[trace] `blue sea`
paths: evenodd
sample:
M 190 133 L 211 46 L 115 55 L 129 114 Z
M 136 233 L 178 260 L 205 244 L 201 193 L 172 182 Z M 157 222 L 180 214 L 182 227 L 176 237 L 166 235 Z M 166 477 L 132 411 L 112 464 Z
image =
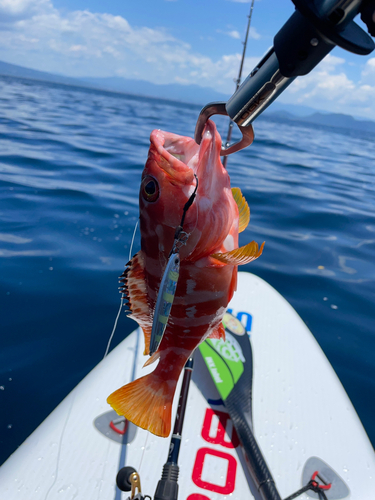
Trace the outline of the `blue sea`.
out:
M 103 357 L 119 306 L 118 278 L 128 260 L 130 243 L 138 212 L 138 192 L 141 173 L 147 156 L 150 132 L 156 127 L 184 135 L 193 135 L 199 110 L 197 106 L 6 77 L 0 77 L 0 368 L 0 464 L 6 459 L 76 385 Z M 256 120 L 254 145 L 228 158 L 228 169 L 234 186 L 240 186 L 251 208 L 251 222 L 239 241 L 244 244 L 253 239 L 267 244 L 260 259 L 242 268 L 264 278 L 289 301 L 309 327 L 335 369 L 351 399 L 373 444 L 375 440 L 374 402 L 375 398 L 375 143 L 373 135 L 353 131 L 306 125 L 299 122 L 273 121 L 269 118 Z M 136 324 L 122 313 L 112 344 L 113 348 L 134 329 Z M 133 254 L 140 247 L 137 237 Z

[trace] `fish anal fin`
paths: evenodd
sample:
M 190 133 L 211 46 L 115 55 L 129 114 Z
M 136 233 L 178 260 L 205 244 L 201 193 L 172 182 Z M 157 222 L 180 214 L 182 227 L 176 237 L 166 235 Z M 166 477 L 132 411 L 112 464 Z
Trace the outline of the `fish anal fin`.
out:
M 220 323 L 218 327 L 208 336 L 208 338 L 213 339 L 222 339 L 224 342 L 225 340 L 225 331 L 224 327 L 222 323 Z
M 233 197 L 237 205 L 239 213 L 239 227 L 238 231 L 239 233 L 245 230 L 249 223 L 250 219 L 250 210 L 245 198 L 244 197 L 240 189 L 241 188 L 233 187 L 232 192 Z
M 160 437 L 168 437 L 171 429 L 171 413 L 174 394 L 177 380 L 165 380 L 153 372 L 122 387 L 114 392 L 108 397 L 107 401 L 117 413 L 136 425 Z
M 246 264 L 258 258 L 262 254 L 264 245 L 264 241 L 259 249 L 257 242 L 253 241 L 246 245 L 228 252 L 222 253 L 215 253 L 210 256 L 222 263 L 226 264 L 235 265 L 241 265 Z
M 148 360 L 144 363 L 143 367 L 149 366 L 150 365 L 159 359 L 160 355 L 160 353 L 161 352 L 157 351 L 152 354 Z
M 129 317 L 135 320 L 141 327 L 144 333 L 145 347 L 144 354 L 148 354 L 152 327 L 152 316 L 147 299 L 147 288 L 144 269 L 144 259 L 142 250 L 135 255 L 127 265 L 128 266 L 120 277 L 119 279 L 121 284 L 120 289 L 123 299 L 128 301 L 127 306 L 131 313 Z

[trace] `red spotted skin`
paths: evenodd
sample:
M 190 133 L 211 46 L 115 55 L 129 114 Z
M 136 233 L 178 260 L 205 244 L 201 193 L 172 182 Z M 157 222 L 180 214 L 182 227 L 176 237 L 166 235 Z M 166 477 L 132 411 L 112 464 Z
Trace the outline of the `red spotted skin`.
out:
M 154 371 L 126 385 L 112 393 L 107 400 L 118 413 L 139 426 L 159 436 L 168 437 L 171 427 L 171 412 L 174 393 L 179 376 L 187 359 L 199 344 L 209 335 L 223 336 L 222 317 L 236 287 L 237 265 L 223 263 L 211 257 L 214 252 L 230 252 L 238 247 L 239 212 L 230 187 L 230 179 L 220 160 L 221 139 L 213 122 L 208 121 L 199 147 L 193 139 L 156 130 L 152 132 L 149 155 L 143 172 L 140 193 L 140 215 L 141 249 L 131 262 L 123 277 L 125 295 L 128 299 L 132 311 L 131 315 L 142 327 L 145 334 L 146 355 L 149 351 L 150 335 L 158 291 L 173 243 L 176 228 L 180 225 L 184 207 L 196 187 L 195 173 L 199 181 L 196 197 L 186 214 L 183 229 L 189 236 L 186 245 L 180 249 L 180 270 L 175 297 L 164 336 L 157 351 L 148 361 L 154 361 L 159 357 L 159 361 Z
M 237 266 L 225 265 L 213 260 L 210 255 L 215 252 L 224 252 L 238 247 L 238 209 L 231 192 L 229 175 L 222 165 L 220 158 L 221 141 L 213 123 L 209 122 L 208 130 L 200 149 L 191 138 L 179 138 L 177 153 L 182 152 L 187 143 L 190 154 L 194 152 L 200 157 L 193 167 L 199 181 L 196 199 L 186 215 L 184 229 L 190 235 L 187 243 L 180 251 L 181 262 L 179 279 L 174 301 L 166 330 L 159 349 L 160 359 L 156 372 L 170 374 L 172 366 L 176 381 L 186 360 L 198 345 L 220 325 L 227 305 L 233 294 L 236 284 Z M 156 137 L 151 136 L 151 147 L 142 178 L 152 176 L 158 181 L 160 193 L 156 202 L 148 202 L 140 189 L 140 214 L 141 250 L 144 258 L 148 300 L 151 312 L 154 308 L 160 283 L 173 242 L 176 227 L 180 224 L 184 206 L 195 186 L 195 179 L 190 168 L 179 164 L 178 175 L 173 177 L 173 164 L 178 161 L 159 145 L 164 140 L 166 144 L 175 138 L 174 134 L 162 133 L 156 130 Z M 225 246 L 225 240 L 230 234 L 232 247 Z M 167 167 L 172 172 L 172 176 L 164 170 L 167 162 L 172 165 Z

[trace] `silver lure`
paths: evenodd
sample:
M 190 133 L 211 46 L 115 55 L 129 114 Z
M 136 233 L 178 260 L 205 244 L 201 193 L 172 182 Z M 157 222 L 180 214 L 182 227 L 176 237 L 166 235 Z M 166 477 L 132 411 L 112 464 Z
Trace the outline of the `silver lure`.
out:
M 150 341 L 150 349 L 149 354 L 152 355 L 158 349 L 166 328 L 174 299 L 179 276 L 180 262 L 180 258 L 178 253 L 172 253 L 169 258 L 161 281 L 155 308 Z

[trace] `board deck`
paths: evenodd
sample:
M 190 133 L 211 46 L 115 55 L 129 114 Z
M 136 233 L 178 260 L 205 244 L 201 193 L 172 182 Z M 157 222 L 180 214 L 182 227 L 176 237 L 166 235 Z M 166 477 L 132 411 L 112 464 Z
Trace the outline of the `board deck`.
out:
M 363 500 L 375 498 L 375 454 L 359 419 L 341 384 L 324 354 L 305 324 L 284 298 L 263 280 L 249 273 L 239 273 L 238 289 L 229 307 L 249 331 L 253 354 L 253 414 L 254 432 L 283 499 L 302 487 L 304 465 L 312 457 L 318 457 L 335 470 L 349 490 L 349 500 Z M 145 360 L 143 336 L 138 328 L 96 366 L 5 463 L 0 469 L 0 500 L 51 500 L 124 499 L 129 495 L 118 490 L 115 483 L 117 471 L 125 465 L 132 465 L 140 474 L 143 494 L 153 495 L 168 453 L 169 439 L 159 438 L 129 423 L 122 435 L 123 423 L 116 423 L 117 416 L 105 402 L 109 394 L 129 381 L 153 370 L 153 366 L 141 369 Z M 197 350 L 184 427 L 180 455 L 179 500 L 260 499 L 259 495 L 245 471 L 243 456 L 227 413 L 203 360 Z M 300 499 L 317 498 L 316 493 L 301 494 Z M 178 398 L 174 397 L 174 416 Z M 328 491 L 327 498 L 336 498 Z

